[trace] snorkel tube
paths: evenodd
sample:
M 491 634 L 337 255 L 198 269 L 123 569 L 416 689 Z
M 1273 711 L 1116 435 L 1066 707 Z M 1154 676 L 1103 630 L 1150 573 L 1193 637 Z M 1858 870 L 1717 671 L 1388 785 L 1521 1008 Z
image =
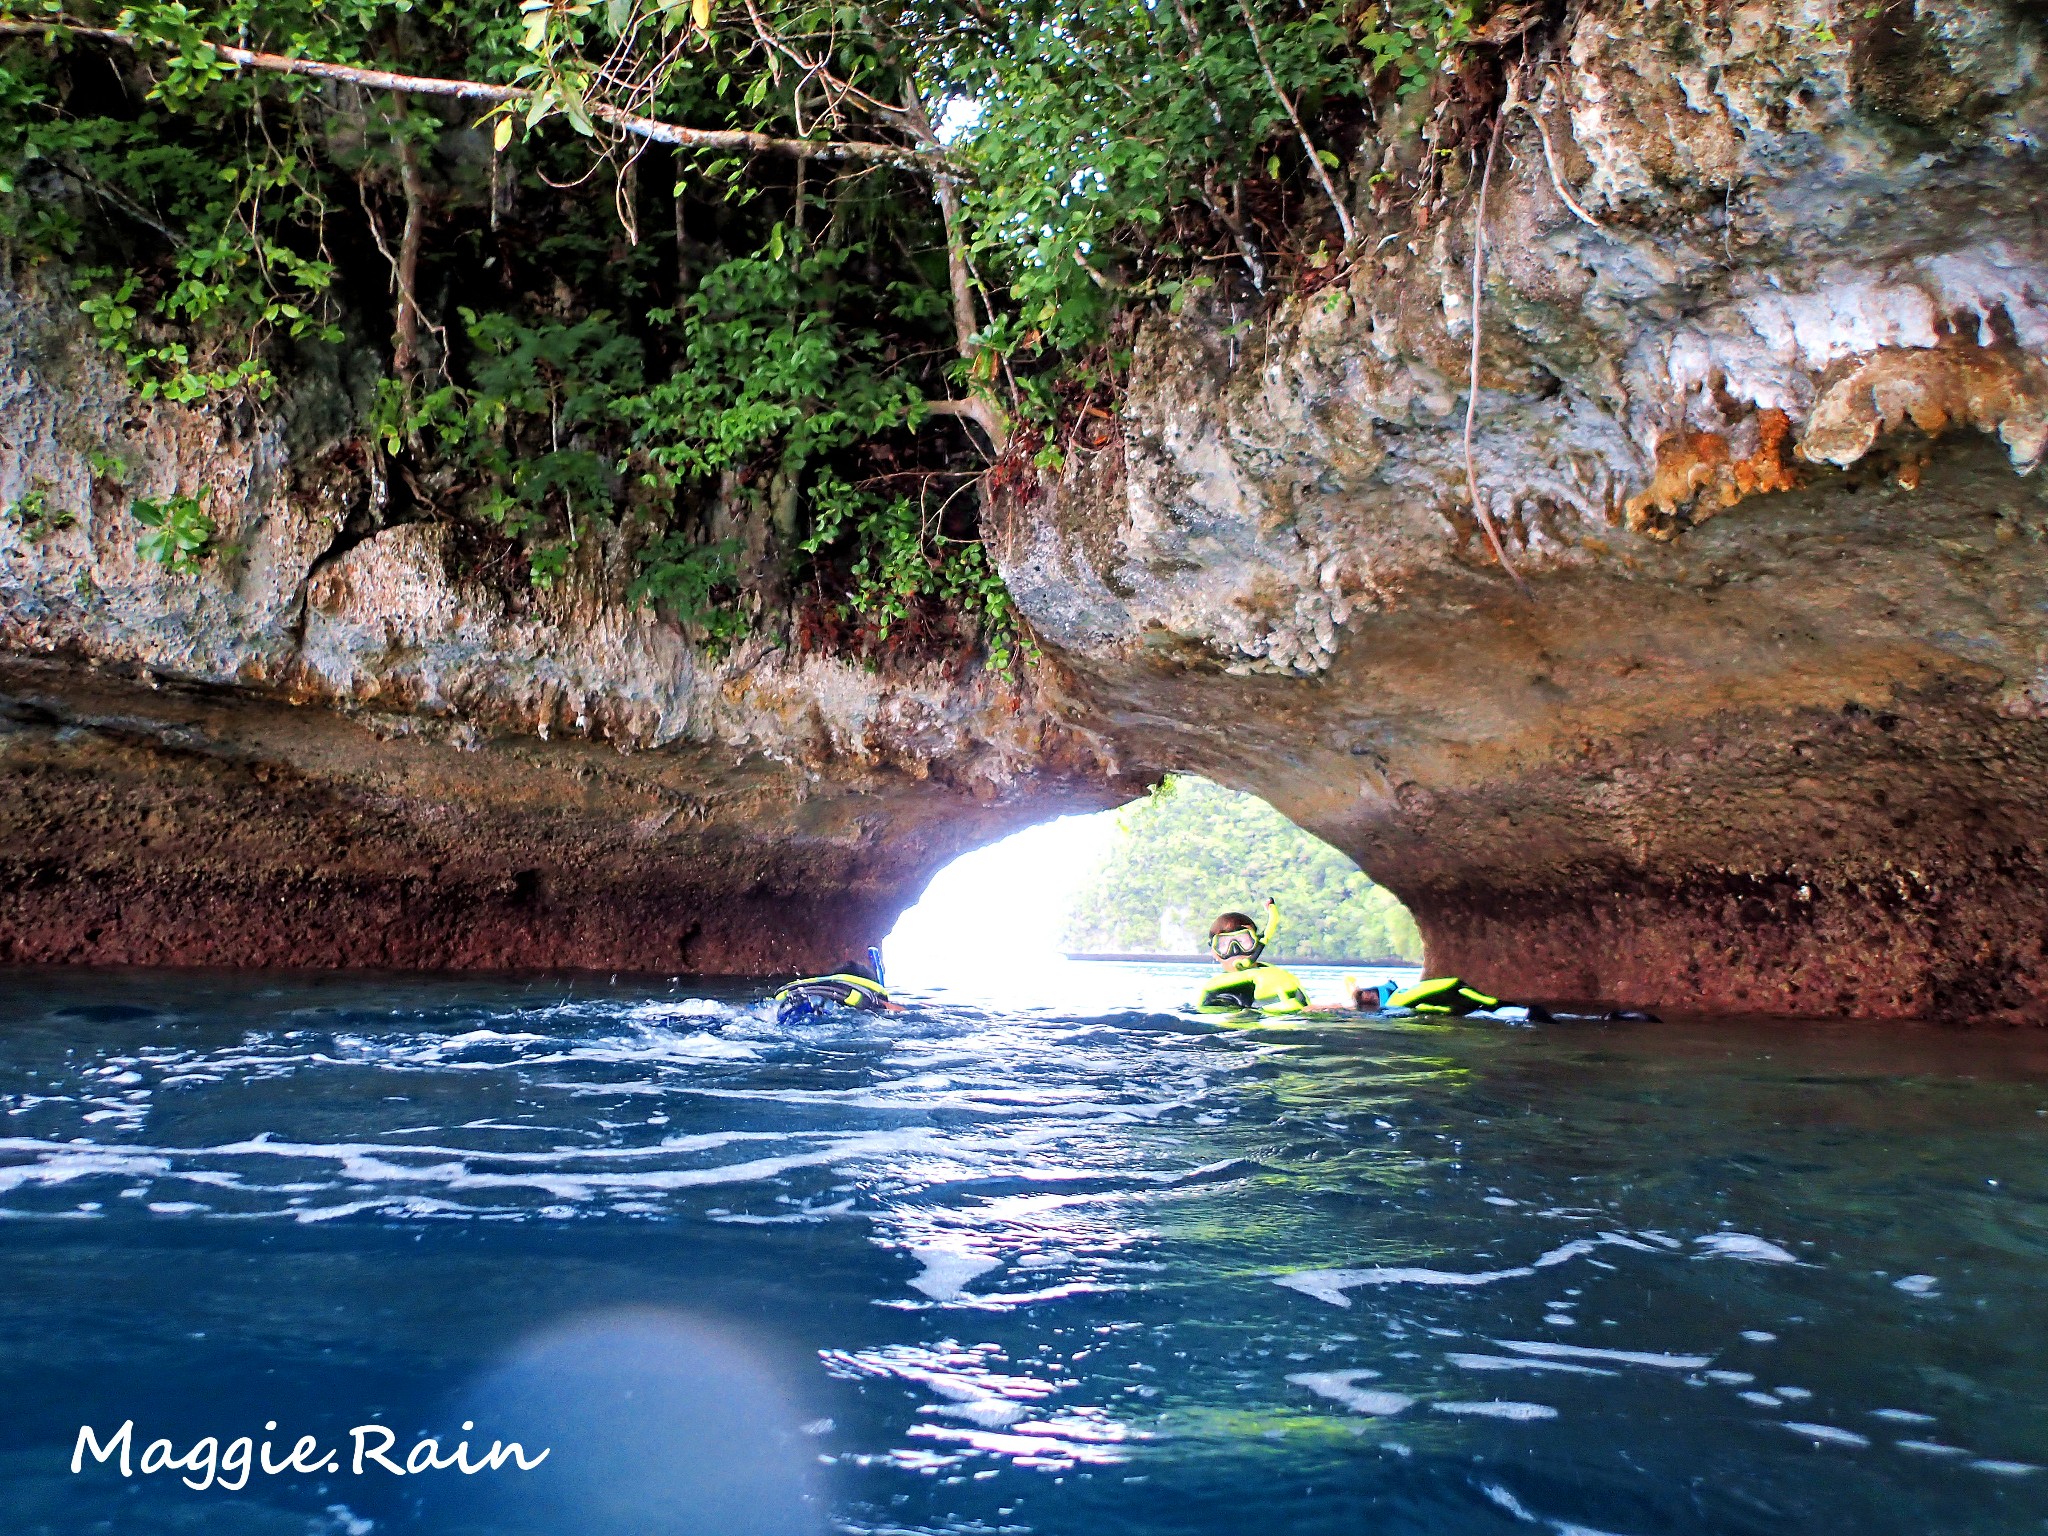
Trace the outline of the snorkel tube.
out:
M 874 980 L 880 985 L 886 988 L 886 978 L 884 972 L 882 951 L 876 946 L 869 946 L 866 951 L 866 958 Z

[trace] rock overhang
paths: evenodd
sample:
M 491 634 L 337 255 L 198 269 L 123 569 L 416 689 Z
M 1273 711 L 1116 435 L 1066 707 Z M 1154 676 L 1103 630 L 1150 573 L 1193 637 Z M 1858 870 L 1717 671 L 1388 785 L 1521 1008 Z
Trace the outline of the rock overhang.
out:
M 1918 66 L 1960 72 L 1911 120 L 1872 104 L 1870 25 L 1838 35 L 1800 5 L 1661 4 L 1586 7 L 1534 109 L 1511 120 L 1489 222 L 1472 469 L 1529 597 L 1494 568 L 1466 493 L 1462 379 L 1472 342 L 1470 198 L 1427 219 L 1391 210 L 1341 284 L 1289 304 L 1246 343 L 1236 316 L 1195 305 L 1149 323 L 1136 348 L 1121 437 L 995 520 L 996 548 L 1020 605 L 1075 675 L 1084 710 L 1145 770 L 1187 766 L 1270 799 L 1411 902 L 1437 968 L 1479 970 L 1495 987 L 1723 1011 L 2048 1014 L 2041 877 L 2048 833 L 2040 707 L 2047 650 L 2048 251 L 2039 222 L 2040 29 L 2011 7 L 2002 31 L 1954 6 L 1884 7 L 1885 24 L 1925 31 Z M 1895 57 L 1883 90 L 1911 91 Z
M 16 663 L 7 802 L 22 893 L 4 926 L 19 958 L 155 958 L 388 963 L 763 969 L 826 963 L 873 935 L 950 853 L 1059 810 L 1112 803 L 1175 768 L 1256 792 L 1358 859 L 1414 906 L 1437 962 L 1512 989 L 1714 1011 L 2046 1014 L 2042 733 L 2048 255 L 2040 233 L 2041 35 L 2023 6 L 1893 0 L 1843 27 L 1819 1 L 1587 5 L 1505 134 L 1491 205 L 1473 470 L 1531 598 L 1493 569 L 1464 490 L 1463 379 L 1472 338 L 1469 192 L 1427 210 L 1384 207 L 1341 281 L 1256 319 L 1197 303 L 1143 327 L 1118 431 L 989 512 L 987 534 L 1047 660 L 1026 678 L 870 672 L 757 644 L 716 659 L 612 600 L 606 550 L 559 600 L 516 608 L 455 577 L 433 527 L 400 524 L 349 544 L 333 486 L 305 470 L 332 446 L 133 404 L 88 351 L 15 348 L 5 371 L 17 442 L 0 493 L 49 473 L 96 514 L 7 571 L 4 634 Z M 221 576 L 172 581 L 133 559 L 72 444 L 83 417 L 134 438 L 148 490 L 198 468 L 227 489 L 244 555 Z M 48 328 L 10 296 L 9 336 Z M 318 816 L 257 787 L 291 781 Z M 331 824 L 355 855 L 323 865 Z

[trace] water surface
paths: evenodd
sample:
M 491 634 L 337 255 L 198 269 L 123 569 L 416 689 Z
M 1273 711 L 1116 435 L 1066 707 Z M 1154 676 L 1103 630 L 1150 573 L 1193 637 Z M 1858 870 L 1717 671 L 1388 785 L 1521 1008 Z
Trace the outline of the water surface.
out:
M 1184 1536 L 1247 1532 L 2004 1532 L 2048 1529 L 2048 1331 L 2038 1282 L 2048 1250 L 2048 1050 L 2038 1034 L 1864 1025 L 1374 1023 L 1231 1032 L 1173 1012 L 1188 975 L 1096 965 L 1076 992 L 1040 1010 L 946 994 L 899 1015 L 776 1026 L 757 986 L 0 972 L 0 1526 L 10 1533 L 935 1533 Z M 239 1492 L 70 1462 L 78 1427 L 134 1420 L 136 1440 L 311 1436 L 345 1452 L 354 1425 L 387 1425 L 401 1455 L 423 1436 L 552 1447 L 536 1471 L 253 1475 Z

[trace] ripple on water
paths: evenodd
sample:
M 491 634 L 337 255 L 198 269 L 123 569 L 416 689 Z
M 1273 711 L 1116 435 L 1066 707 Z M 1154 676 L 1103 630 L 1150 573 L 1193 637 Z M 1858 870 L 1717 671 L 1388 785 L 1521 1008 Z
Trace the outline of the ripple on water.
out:
M 260 996 L 224 983 L 158 1008 L 107 996 L 12 1001 L 24 1025 L 0 1051 L 0 1237 L 14 1242 L 15 1377 L 82 1415 L 68 1360 L 111 1324 L 185 1381 L 211 1380 L 208 1349 L 240 1350 L 351 1410 L 439 1368 L 445 1377 L 391 1410 L 417 1419 L 543 1320 L 625 1303 L 717 1311 L 801 1358 L 803 1453 L 829 1472 L 833 1522 L 844 1530 L 1215 1536 L 1268 1526 L 1318 1536 L 1361 1527 L 1476 1534 L 1509 1519 L 1565 1533 L 1796 1529 L 1761 1513 L 1823 1506 L 1866 1532 L 2002 1532 L 2048 1510 L 2029 1414 L 2047 1349 L 2025 1242 L 1987 1240 L 2041 1224 L 2038 1118 L 2048 1074 L 1888 1037 L 1914 1070 L 1814 1069 L 1865 1044 L 1674 1027 L 1295 1029 L 1261 1039 L 1147 1012 L 1087 1018 L 964 1007 L 778 1027 L 756 988 L 721 996 L 335 982 Z M 122 1529 L 167 1534 L 186 1514 L 146 1492 Z M 1919 1148 L 1910 1182 L 1894 1176 L 1905 1139 Z M 112 1518 L 71 1505 L 59 1529 Z M 192 1254 L 191 1284 L 155 1281 Z M 60 1478 L 35 1498 L 88 1498 Z M 353 1498 L 349 1520 L 393 1518 Z

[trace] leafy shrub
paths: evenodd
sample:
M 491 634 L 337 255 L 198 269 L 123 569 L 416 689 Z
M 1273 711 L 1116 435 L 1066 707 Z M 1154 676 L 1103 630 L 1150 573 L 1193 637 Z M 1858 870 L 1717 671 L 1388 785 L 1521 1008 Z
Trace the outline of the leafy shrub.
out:
M 137 554 L 178 574 L 196 573 L 202 560 L 215 552 L 216 523 L 195 498 L 178 493 L 159 500 L 137 499 L 132 506 L 132 517 L 146 530 L 136 542 Z
M 273 393 L 286 369 L 337 362 L 324 348 L 383 344 L 378 316 L 392 320 L 388 368 L 370 390 L 370 468 L 411 517 L 471 518 L 512 541 L 534 586 L 556 585 L 594 524 L 651 530 L 635 594 L 708 635 L 793 621 L 777 594 L 822 593 L 863 648 L 972 634 L 998 667 L 1030 655 L 980 536 L 977 492 L 948 499 L 988 467 L 1061 469 L 1077 402 L 1114 402 L 1136 313 L 1232 283 L 1269 289 L 1286 260 L 1334 271 L 1349 165 L 1375 123 L 1373 102 L 1448 77 L 1487 0 L 961 0 L 852 10 L 808 0 L 482 3 L 296 0 L 44 0 L 12 13 L 56 31 L 0 37 L 0 243 L 16 261 L 63 261 L 83 313 L 143 398 L 239 411 Z M 921 121 L 941 121 L 951 175 L 868 162 L 667 147 L 610 138 L 602 110 L 622 106 L 681 125 L 930 148 Z M 533 94 L 482 116 L 448 99 L 385 95 L 226 64 L 221 43 L 348 65 L 514 85 Z M 187 570 L 212 547 L 203 512 L 166 505 L 145 540 L 165 564 Z M 704 530 L 739 526 L 770 556 L 728 574 Z M 1029 453 L 1001 462 L 1002 424 L 1022 421 Z M 132 48 L 63 28 L 119 26 Z M 964 622 L 923 624 L 936 607 Z
M 44 482 L 35 481 L 29 491 L 0 511 L 0 519 L 20 529 L 24 538 L 31 541 L 38 540 L 50 533 L 74 526 L 77 517 L 69 511 L 52 505 L 49 500 L 49 488 Z
M 637 553 L 639 574 L 629 589 L 628 600 L 636 605 L 650 604 L 664 611 L 686 630 L 700 631 L 715 647 L 728 644 L 744 635 L 747 622 L 725 602 L 737 574 L 738 541 L 729 539 L 699 546 L 685 535 L 670 533 L 652 541 Z

